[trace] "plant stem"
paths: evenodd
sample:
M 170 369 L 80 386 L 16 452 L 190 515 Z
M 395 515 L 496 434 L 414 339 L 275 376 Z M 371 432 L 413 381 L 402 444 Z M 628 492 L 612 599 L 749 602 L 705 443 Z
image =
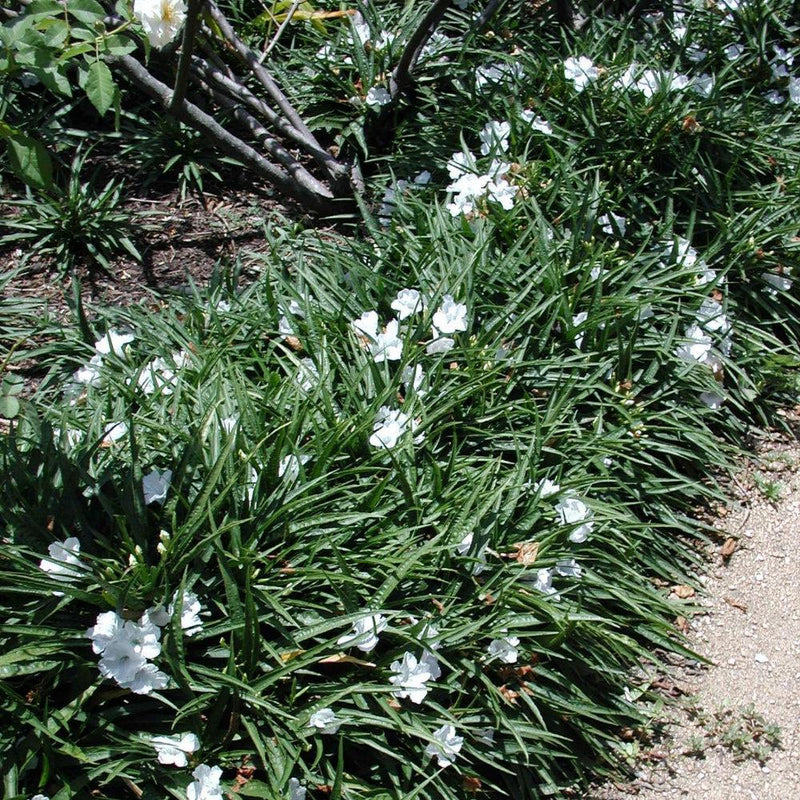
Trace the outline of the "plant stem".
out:
M 205 0 L 188 0 L 187 17 L 184 25 L 181 50 L 171 103 L 170 112 L 174 112 L 180 105 L 185 97 L 194 42 L 200 26 L 200 13 Z

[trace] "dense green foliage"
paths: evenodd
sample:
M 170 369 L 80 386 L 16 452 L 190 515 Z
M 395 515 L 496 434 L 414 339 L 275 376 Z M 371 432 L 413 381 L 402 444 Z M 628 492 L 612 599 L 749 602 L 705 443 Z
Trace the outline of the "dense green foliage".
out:
M 800 104 L 792 99 L 791 55 L 800 60 L 790 3 L 746 3 L 738 11 L 698 8 L 680 20 L 599 18 L 574 35 L 546 25 L 515 3 L 480 37 L 442 42 L 411 97 L 379 110 L 345 100 L 382 81 L 395 51 L 354 43 L 352 22 L 294 26 L 273 56 L 302 111 L 341 146 L 359 149 L 375 195 L 365 198 L 365 231 L 323 235 L 278 218 L 264 226 L 269 247 L 259 278 L 242 290 L 226 280 L 158 308 L 79 309 L 74 325 L 36 319 L 35 309 L 0 302 L 4 361 L 36 357 L 48 372 L 0 439 L 2 540 L 0 544 L 0 684 L 7 721 L 0 728 L 0 766 L 7 798 L 186 797 L 193 766 L 220 765 L 223 787 L 257 798 L 448 799 L 470 796 L 529 798 L 555 796 L 625 762 L 622 729 L 645 730 L 655 701 L 649 689 L 663 651 L 682 649 L 672 621 L 685 610 L 663 587 L 693 581 L 705 530 L 692 513 L 721 494 L 717 484 L 749 423 L 770 421 L 775 406 L 794 399 L 799 331 L 792 275 L 800 245 Z M 176 764 L 157 762 L 152 737 L 193 732 L 200 742 Z M 118 660 L 98 629 L 113 617 L 140 637 Z M 372 36 L 404 26 L 390 3 L 370 6 Z M 582 86 L 565 76 L 565 59 L 585 55 L 600 69 Z M 439 667 L 403 685 L 400 662 L 427 654 Z M 119 678 L 137 657 L 157 670 Z M 382 118 L 397 114 L 396 137 L 382 138 Z M 445 188 L 462 180 L 481 185 L 471 196 Z M 23 333 L 37 328 L 48 335 L 36 350 Z M 256 15 L 232 8 L 243 31 Z M 318 64 L 308 82 L 288 77 Z M 323 60 L 315 54 L 327 42 L 337 55 Z M 355 622 L 367 620 L 360 638 L 348 638 Z M 494 83 L 475 80 L 496 64 Z M 453 750 L 436 743 L 444 728 Z

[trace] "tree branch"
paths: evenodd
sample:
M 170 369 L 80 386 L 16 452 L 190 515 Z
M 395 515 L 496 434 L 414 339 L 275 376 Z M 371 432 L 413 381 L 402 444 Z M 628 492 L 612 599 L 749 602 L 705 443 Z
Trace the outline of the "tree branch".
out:
M 473 30 L 479 30 L 486 26 L 498 9 L 506 0 L 489 0 L 489 1 L 483 10 L 475 20 L 473 24 Z
M 322 166 L 334 181 L 341 180 L 346 174 L 346 167 L 339 162 L 327 151 L 322 148 L 313 138 L 309 139 L 242 84 L 230 70 L 223 71 L 198 56 L 192 58 L 192 67 L 194 74 L 250 108 L 252 112 L 264 119 L 280 133 L 298 144 Z
M 278 28 L 273 38 L 261 54 L 258 59 L 259 64 L 262 64 L 277 43 L 285 29 L 291 21 L 293 17 L 303 0 L 295 0 L 289 9 L 284 20 Z
M 258 121 L 235 101 L 223 93 L 203 84 L 203 86 L 219 105 L 230 110 L 237 121 L 249 130 L 256 139 L 261 141 L 267 151 L 281 164 L 285 167 L 293 179 L 309 191 L 326 198 L 333 199 L 333 195 L 329 189 L 305 169 Z
M 266 159 L 254 149 L 230 133 L 210 116 L 186 99 L 172 114 L 206 135 L 222 151 L 243 162 L 262 177 L 277 187 L 281 192 L 298 200 L 318 212 L 326 212 L 331 210 L 329 197 L 323 197 L 309 190 L 281 169 Z M 135 59 L 128 55 L 108 58 L 110 62 L 118 66 L 137 86 L 154 99 L 161 103 L 165 110 L 170 110 L 173 92 L 169 87 L 156 79 Z
M 171 103 L 170 112 L 174 112 L 180 105 L 185 97 L 194 42 L 200 26 L 200 13 L 205 0 L 188 0 L 187 18 L 184 24 L 181 50 Z
M 209 0 L 209 8 L 212 18 L 225 38 L 233 47 L 255 76 L 264 87 L 290 123 L 302 133 L 320 149 L 321 147 L 302 119 L 275 82 L 268 70 L 260 64 L 255 53 L 246 46 L 236 35 L 230 24 L 213 0 Z
M 402 53 L 397 66 L 390 77 L 389 84 L 389 92 L 392 99 L 405 90 L 411 81 L 411 74 L 425 45 L 433 33 L 451 4 L 452 0 L 436 0 L 410 37 Z

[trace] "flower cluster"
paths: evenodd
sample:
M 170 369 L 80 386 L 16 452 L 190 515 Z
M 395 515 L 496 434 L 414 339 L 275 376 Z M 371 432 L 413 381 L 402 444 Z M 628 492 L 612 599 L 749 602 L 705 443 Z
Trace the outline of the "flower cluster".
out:
M 485 172 L 479 170 L 476 157 L 468 151 L 454 153 L 446 166 L 452 182 L 445 189 L 455 195 L 447 207 L 452 216 L 470 215 L 479 210 L 483 202 L 490 201 L 499 204 L 503 209 L 510 210 L 513 206 L 518 189 L 505 178 L 511 166 L 499 157 L 508 150 L 508 138 L 511 128 L 508 122 L 490 121 L 484 128 L 480 135 L 481 143 L 481 155 L 493 157 Z
M 183 26 L 188 8 L 182 0 L 134 0 L 133 7 L 134 15 L 141 25 L 152 47 L 160 48 L 164 47 L 175 39 Z
M 101 379 L 101 371 L 105 358 L 112 353 L 119 358 L 125 357 L 125 347 L 136 338 L 133 333 L 110 330 L 104 336 L 96 341 L 94 346 L 95 352 L 87 364 L 78 369 L 73 375 L 73 383 L 95 386 L 99 384 Z
M 410 318 L 428 311 L 428 299 L 417 289 L 406 288 L 399 291 L 390 306 L 398 315 L 381 327 L 378 313 L 373 310 L 367 311 L 350 323 L 363 349 L 368 352 L 376 363 L 398 361 L 403 358 L 404 340 L 408 338 L 404 326 Z M 448 353 L 455 345 L 454 333 L 467 331 L 467 305 L 455 301 L 452 295 L 446 293 L 431 318 L 431 339 L 426 347 L 426 354 L 431 355 Z M 408 431 L 414 434 L 418 426 L 418 421 L 404 411 L 383 404 L 375 415 L 369 442 L 372 447 L 393 449 Z M 412 393 L 421 398 L 426 394 L 423 385 L 425 378 L 424 368 L 419 364 L 409 364 L 403 368 L 401 376 L 407 396 Z M 423 441 L 423 434 L 414 436 L 415 444 Z
M 114 611 L 98 614 L 95 626 L 89 629 L 86 634 L 92 641 L 92 650 L 101 656 L 98 668 L 104 677 L 113 679 L 123 688 L 129 689 L 136 694 L 148 694 L 157 689 L 165 688 L 169 682 L 168 676 L 159 670 L 150 660 L 158 657 L 161 651 L 159 628 L 145 614 L 138 623 L 131 620 L 125 620 Z
M 85 633 L 91 639 L 93 651 L 101 656 L 98 668 L 104 677 L 113 679 L 123 688 L 129 689 L 136 694 L 149 694 L 155 690 L 165 688 L 170 679 L 151 662 L 161 654 L 161 627 L 169 623 L 176 609 L 178 598 L 177 593 L 167 608 L 156 606 L 148 609 L 137 622 L 124 619 L 114 611 L 103 612 L 97 616 L 95 625 Z M 203 625 L 198 616 L 202 606 L 194 594 L 185 591 L 180 598 L 181 610 L 180 624 L 186 635 L 191 636 L 200 631 Z

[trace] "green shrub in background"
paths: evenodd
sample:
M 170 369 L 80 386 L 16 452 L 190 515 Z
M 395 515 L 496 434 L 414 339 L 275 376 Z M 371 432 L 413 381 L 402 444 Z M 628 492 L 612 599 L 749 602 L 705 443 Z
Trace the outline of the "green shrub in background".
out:
M 672 620 L 686 609 L 666 597 L 662 585 L 692 582 L 706 528 L 691 516 L 701 504 L 724 499 L 716 483 L 751 420 L 769 421 L 775 403 L 791 401 L 796 364 L 797 126 L 790 3 L 767 11 L 754 3 L 694 11 L 669 23 L 654 16 L 631 25 L 599 19 L 568 43 L 524 20 L 442 65 L 436 102 L 424 81 L 390 160 L 373 150 L 370 166 L 386 182 L 375 194 L 368 238 L 306 232 L 279 222 L 264 227 L 269 247 L 259 279 L 246 289 L 171 300 L 162 310 L 100 310 L 81 328 L 68 326 L 46 346 L 48 374 L 35 398 L 23 401 L 2 446 L 2 685 L 9 722 L 0 729 L 1 765 L 8 797 L 220 797 L 224 791 L 266 798 L 556 797 L 625 762 L 620 730 L 645 731 L 655 701 L 648 689 L 662 652 L 681 649 Z M 303 31 L 314 54 L 319 34 Z

